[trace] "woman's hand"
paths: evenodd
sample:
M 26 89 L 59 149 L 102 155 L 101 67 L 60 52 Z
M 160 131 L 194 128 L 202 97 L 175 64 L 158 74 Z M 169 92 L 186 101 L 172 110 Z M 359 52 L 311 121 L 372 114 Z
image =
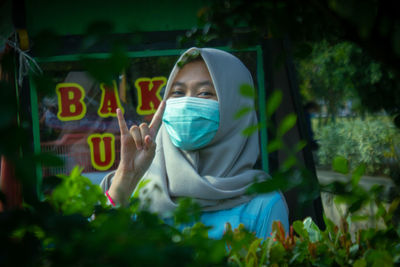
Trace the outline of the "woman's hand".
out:
M 129 129 L 128 129 L 124 118 L 120 109 L 117 109 L 117 114 L 121 137 L 121 159 L 117 169 L 111 186 L 109 190 L 109 194 L 114 201 L 123 205 L 127 204 L 131 195 L 137 184 L 151 164 L 155 154 L 156 145 L 155 140 L 156 135 L 162 120 L 163 113 L 165 108 L 165 101 L 162 101 L 155 114 L 150 124 L 144 123 L 140 124 L 140 126 L 134 125 Z

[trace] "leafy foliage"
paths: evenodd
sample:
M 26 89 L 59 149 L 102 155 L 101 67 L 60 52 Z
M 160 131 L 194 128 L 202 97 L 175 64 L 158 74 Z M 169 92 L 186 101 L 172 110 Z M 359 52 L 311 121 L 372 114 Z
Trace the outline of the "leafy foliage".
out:
M 397 165 L 400 159 L 399 149 L 400 147 L 400 133 L 389 121 L 382 119 L 369 118 L 365 120 L 357 119 L 343 120 L 320 127 L 316 132 L 316 138 L 320 145 L 318 152 L 318 156 L 319 160 L 322 165 L 328 165 L 338 156 L 342 156 L 348 159 L 351 167 L 357 166 L 361 164 L 365 164 L 367 174 L 381 174 L 389 176 L 398 169 Z M 341 172 L 338 168 L 337 171 Z
M 321 99 L 326 103 L 328 110 L 328 114 L 336 114 L 338 107 L 343 104 L 345 100 L 350 98 L 354 92 L 356 85 L 355 83 L 360 82 L 353 77 L 356 71 L 356 63 L 352 61 L 350 56 L 355 47 L 348 43 L 342 43 L 332 46 L 327 41 L 323 41 L 313 45 L 312 53 L 308 57 L 301 60 L 298 66 L 298 70 L 300 81 L 300 87 L 303 95 L 310 100 L 317 99 Z
M 69 215 L 77 213 L 81 214 L 84 216 L 90 216 L 94 211 L 93 207 L 100 201 L 101 206 L 105 206 L 106 200 L 100 187 L 93 184 L 88 178 L 81 176 L 81 170 L 76 166 L 72 171 L 70 175 L 60 175 L 62 182 L 54 189 L 49 197 L 49 202 L 52 203 L 56 210 L 61 210 L 65 215 Z
M 69 176 L 63 176 L 60 184 L 53 189 L 47 201 L 24 210 L 5 212 L 1 213 L 0 224 L 5 231 L 2 232 L 2 249 L 1 254 L 2 262 L 8 265 L 14 264 L 19 261 L 14 256 L 14 250 L 19 246 L 24 245 L 30 256 L 20 261 L 36 266 L 68 266 L 72 265 L 89 266 L 95 265 L 102 266 L 111 266 L 116 264 L 127 265 L 175 266 L 184 265 L 202 266 L 215 263 L 222 263 L 225 256 L 225 244 L 220 240 L 212 240 L 207 237 L 208 228 L 201 224 L 197 224 L 182 232 L 176 228 L 165 223 L 156 215 L 143 210 L 139 210 L 138 200 L 133 198 L 130 207 L 113 209 L 105 205 L 105 198 L 98 186 L 91 184 L 87 178 L 81 176 L 79 168 L 75 168 Z M 197 218 L 189 210 L 197 210 L 187 201 L 183 201 L 175 215 L 177 225 Z M 13 243 L 17 246 L 6 246 Z M 28 238 L 31 242 L 27 243 Z
M 277 89 L 272 92 L 266 104 L 266 121 L 249 126 L 241 132 L 245 135 L 250 135 L 261 129 L 267 128 L 270 133 L 267 146 L 265 148 L 269 153 L 281 150 L 286 156 L 276 171 L 271 173 L 271 178 L 265 181 L 254 184 L 248 189 L 248 194 L 261 193 L 265 193 L 280 190 L 284 192 L 294 189 L 296 189 L 298 209 L 292 210 L 293 214 L 302 214 L 304 209 L 313 204 L 314 200 L 319 197 L 319 188 L 315 176 L 311 171 L 306 169 L 303 164 L 298 161 L 296 154 L 302 150 L 308 144 L 303 140 L 299 141 L 294 147 L 291 147 L 285 142 L 283 137 L 294 128 L 297 122 L 297 116 L 293 113 L 286 115 L 277 125 L 272 118 L 277 109 L 281 103 L 283 94 L 281 90 Z M 239 91 L 243 97 L 251 97 L 256 100 L 256 95 L 250 94 L 241 87 Z M 248 107 L 242 107 L 235 115 L 235 117 L 251 111 Z
M 208 228 L 198 223 L 186 231 L 180 232 L 174 225 L 168 225 L 155 215 L 143 210 L 139 211 L 137 198 L 133 198 L 130 207 L 113 209 L 105 205 L 105 198 L 100 188 L 81 175 L 81 170 L 77 167 L 68 175 L 45 177 L 40 187 L 35 164 L 41 164 L 45 166 L 62 164 L 58 158 L 42 153 L 34 154 L 28 137 L 31 127 L 28 112 L 18 100 L 18 95 L 22 90 L 11 82 L 14 75 L 15 63 L 12 53 L 6 53 L 1 59 L 2 78 L 6 79 L 0 82 L 0 99 L 4 112 L 0 122 L 0 134 L 2 138 L 0 145 L 0 154 L 6 157 L 15 168 L 16 175 L 23 188 L 23 206 L 12 209 L 8 207 L 3 194 L 0 195 L 4 210 L 0 214 L 0 266 L 111 266 L 120 265 L 175 266 L 179 265 L 202 266 L 219 264 L 224 266 L 225 246 L 222 241 L 208 239 L 207 234 Z M 126 61 L 126 56 L 123 51 L 116 49 L 107 61 L 110 65 L 107 70 L 111 75 L 102 77 L 105 81 L 120 70 Z M 190 202 L 183 200 L 175 216 L 177 224 L 194 220 L 197 210 Z M 51 78 L 38 75 L 32 82 L 45 85 L 38 87 L 45 94 L 52 83 Z M 91 58 L 86 60 L 87 66 L 94 77 L 101 76 L 102 65 L 92 64 Z
M 180 231 L 176 228 L 180 224 L 195 221 L 199 209 L 188 200 L 183 200 L 175 215 L 175 222 L 169 225 L 153 214 L 139 209 L 138 200 L 133 198 L 128 208 L 121 207 L 114 210 L 104 205 L 105 199 L 97 187 L 90 185 L 77 168 L 68 176 L 45 178 L 42 189 L 46 189 L 46 199 L 41 201 L 37 193 L 36 161 L 47 165 L 51 160 L 45 155 L 35 155 L 30 152 L 27 135 L 30 126 L 22 118 L 19 124 L 15 122 L 15 114 L 21 111 L 17 104 L 13 85 L 1 82 L 0 100 L 5 112 L 1 119 L 0 128 L 1 137 L 0 152 L 13 162 L 24 189 L 24 208 L 0 212 L 0 263 L 5 266 L 69 266 L 73 265 L 84 266 L 145 265 L 153 266 L 178 265 L 200 266 L 215 265 L 261 266 L 304 265 L 324 266 L 335 265 L 353 265 L 357 266 L 398 264 L 400 260 L 400 248 L 398 244 L 400 232 L 396 217 L 400 200 L 396 198 L 386 210 L 379 198 L 379 188 L 373 188 L 373 192 L 365 192 L 358 187 L 358 181 L 363 172 L 363 167 L 357 168 L 352 175 L 353 179 L 348 184 L 333 184 L 329 189 L 341 195 L 338 201 L 349 203 L 350 207 L 341 225 L 336 226 L 326 218 L 326 230 L 322 231 L 309 219 L 295 222 L 288 233 L 284 233 L 282 226 L 275 222 L 272 237 L 264 240 L 258 239 L 241 225 L 238 229 L 232 229 L 228 226 L 224 236 L 220 241 L 207 238 L 207 227 L 198 222 Z M 301 188 L 300 201 L 310 203 L 319 193 L 319 189 L 311 187 L 308 180 L 310 174 L 299 166 L 295 158 L 281 138 L 296 122 L 295 115 L 289 115 L 282 124 L 274 127 L 268 120 L 267 125 L 277 134 L 271 140 L 268 150 L 273 151 L 282 149 L 289 154 L 285 163 L 267 182 L 251 188 L 252 192 L 266 192 L 278 189 L 285 190 L 297 186 Z M 280 33 L 281 27 L 289 28 L 292 24 L 286 21 L 287 11 L 296 11 L 284 3 L 271 3 L 267 1 L 251 8 L 270 12 L 253 17 L 257 23 L 264 18 L 268 20 L 268 29 L 275 35 Z M 373 200 L 379 207 L 379 212 L 374 215 L 385 222 L 384 229 L 373 228 L 359 231 L 353 240 L 349 230 L 349 223 L 356 216 L 357 209 Z M 217 4 L 228 5 L 219 12 L 229 11 L 233 7 L 242 12 L 242 16 L 227 20 L 227 29 L 251 17 L 243 15 L 247 9 L 237 9 L 241 1 L 225 1 Z M 124 65 L 124 51 L 117 49 L 109 60 L 111 72 L 118 72 Z M 92 75 L 107 80 L 113 75 L 103 77 L 101 70 L 90 59 L 85 63 Z M 283 97 L 277 91 L 268 106 L 268 112 L 271 116 Z M 337 169 L 346 172 L 344 160 L 340 159 L 335 164 Z M 246 131 L 248 135 L 266 125 L 258 124 Z M 302 14 L 316 14 L 305 6 L 299 9 Z M 305 44 L 297 53 L 306 55 L 310 48 Z M 288 16 L 296 26 L 303 23 L 295 16 Z M 303 141 L 292 152 L 296 153 L 304 147 Z M 242 93 L 251 97 L 250 91 L 245 88 Z M 205 34 L 211 29 L 204 26 Z M 91 42 L 86 40 L 88 47 Z
M 360 230 L 354 234 L 349 231 L 352 220 L 357 218 L 357 208 L 353 208 L 356 203 L 350 205 L 349 213 L 342 220 L 342 225 L 336 226 L 325 217 L 326 229 L 321 231 L 310 218 L 294 222 L 287 234 L 280 223 L 274 222 L 272 236 L 264 240 L 258 238 L 240 225 L 236 230 L 227 225 L 225 234 L 221 240 L 207 239 L 207 228 L 199 222 L 181 231 L 166 224 L 155 215 L 138 209 L 137 200 L 133 200 L 128 208 L 112 209 L 104 205 L 97 205 L 82 200 L 81 196 L 88 193 L 96 195 L 99 188 L 87 187 L 84 177 L 79 175 L 79 170 L 75 169 L 71 176 L 74 182 L 58 185 L 68 196 L 69 205 L 63 206 L 60 211 L 58 200 L 54 199 L 48 203 L 35 206 L 35 210 L 29 209 L 1 213 L 1 228 L 8 231 L 2 231 L 2 262 L 7 265 L 19 263 L 24 264 L 53 266 L 88 265 L 109 266 L 117 264 L 130 265 L 174 266 L 179 265 L 201 266 L 208 265 L 259 266 L 267 265 L 276 266 L 351 266 L 372 266 L 380 264 L 391 266 L 400 262 L 400 249 L 397 242 L 400 237 L 400 232 L 394 221 L 400 200 L 393 201 L 388 209 L 382 208 L 380 212 L 374 215 L 384 221 L 384 227 Z M 355 197 L 354 192 L 360 192 L 357 184 L 355 180 L 342 188 L 341 199 L 349 203 L 345 196 L 360 198 L 366 201 L 373 201 L 382 207 L 379 195 L 364 191 Z M 94 210 L 95 219 L 89 219 L 85 209 L 81 209 L 82 205 Z M 185 201 L 177 213 L 182 213 L 184 209 L 191 210 L 190 202 Z M 25 252 L 25 258 L 13 257 L 18 248 L 18 253 Z M 361 174 L 357 169 L 352 176 L 356 177 Z M 185 217 L 184 221 L 176 220 L 178 224 L 187 222 Z M 67 215 L 74 206 L 74 214 Z M 58 194 L 56 186 L 52 194 Z M 104 197 L 99 195 L 100 204 Z
M 363 107 L 370 111 L 377 111 L 384 109 L 391 114 L 397 114 L 394 122 L 400 126 L 400 75 L 399 71 L 400 45 L 399 17 L 392 11 L 396 9 L 395 2 L 387 1 L 363 0 L 349 0 L 304 1 L 294 0 L 287 1 L 257 0 L 251 2 L 240 0 L 212 1 L 198 12 L 198 25 L 187 32 L 185 36 L 181 38 L 181 42 L 193 40 L 200 46 L 204 46 L 217 38 L 224 41 L 228 45 L 237 48 L 261 44 L 268 44 L 268 39 L 284 39 L 289 38 L 293 46 L 291 52 L 296 58 L 305 60 L 307 67 L 300 71 L 303 82 L 303 88 L 309 88 L 309 93 L 326 92 L 324 96 L 329 103 L 330 112 L 334 112 L 336 107 L 332 104 L 341 102 L 346 95 L 356 93 L 360 98 Z M 286 57 L 289 51 L 285 51 L 279 58 Z
M 353 103 L 353 109 L 361 113 L 365 111 L 365 106 L 369 107 L 371 111 L 378 111 L 382 108 L 378 104 L 386 98 L 387 106 L 395 107 L 394 102 L 398 101 L 396 94 L 390 94 L 389 92 L 396 91 L 395 78 L 394 73 L 387 70 L 379 63 L 373 60 L 361 50 L 361 48 L 349 42 L 341 42 L 332 44 L 325 40 L 312 44 L 312 51 L 308 57 L 298 60 L 297 69 L 299 74 L 300 86 L 302 94 L 309 100 L 321 100 L 327 105 L 327 113 L 330 115 L 336 115 L 339 107 L 344 106 L 345 101 L 351 100 Z M 393 111 L 392 107 L 387 111 Z
M 209 239 L 207 234 L 208 228 L 200 223 L 192 223 L 198 218 L 199 210 L 189 199 L 183 199 L 174 216 L 175 220 L 171 225 L 167 224 L 156 215 L 140 209 L 136 195 L 129 206 L 113 209 L 105 205 L 105 198 L 98 187 L 91 184 L 81 173 L 80 168 L 76 168 L 67 176 L 45 178 L 43 188 L 47 192 L 45 201 L 26 203 L 23 209 L 0 212 L 1 237 L 0 256 L 3 265 L 60 266 L 81 265 L 79 266 L 148 265 L 154 266 L 177 265 L 204 266 L 211 265 L 261 266 L 266 265 L 279 266 L 283 265 L 302 266 L 354 265 L 359 266 L 379 264 L 392 265 L 400 260 L 400 250 L 397 244 L 399 236 L 398 224 L 394 223 L 400 200 L 396 198 L 386 210 L 379 200 L 379 190 L 374 188 L 372 193 L 361 190 L 358 186 L 359 177 L 363 174 L 363 168 L 357 168 L 353 173 L 353 179 L 348 184 L 334 185 L 329 188 L 340 195 L 339 200 L 350 204 L 347 216 L 351 220 L 342 219 L 342 225 L 334 226 L 332 222 L 326 219 L 327 230 L 321 231 L 310 218 L 294 222 L 289 233 L 285 233 L 281 224 L 274 223 L 272 237 L 263 240 L 248 232 L 242 225 L 233 230 L 228 224 L 222 240 Z M 279 189 L 283 190 L 296 186 L 304 186 L 302 201 L 313 200 L 313 190 L 304 178 L 307 174 L 294 171 L 297 161 L 289 156 L 287 161 L 278 172 L 274 173 L 271 180 L 250 189 L 259 192 Z M 361 230 L 354 239 L 348 231 L 352 218 L 357 219 L 357 210 L 370 201 L 374 201 L 381 207 L 375 216 L 384 220 L 386 228 Z M 290 116 L 288 120 L 277 126 L 275 130 L 281 129 L 274 142 L 281 144 L 280 149 L 289 150 L 282 141 L 280 136 L 286 133 L 293 125 L 296 117 Z M 347 165 L 344 159 L 335 160 L 335 168 L 344 173 L 348 172 Z M 55 160 L 44 155 L 40 160 L 44 163 Z M 305 144 L 299 144 L 294 151 L 302 149 Z M 275 93 L 275 102 L 280 100 L 279 93 Z M 189 225 L 182 230 L 178 230 L 182 224 Z M 25 257 L 18 257 L 22 252 Z M 32 166 L 28 171 L 35 170 Z
M 358 185 L 359 178 L 363 173 L 363 166 L 355 169 L 351 174 L 352 179 L 345 183 L 337 183 L 329 185 L 321 190 L 329 190 L 337 193 L 336 202 L 343 202 L 349 205 L 348 211 L 341 219 L 341 225 L 336 225 L 328 218 L 324 217 L 326 229 L 322 231 L 310 218 L 306 218 L 302 221 L 295 221 L 291 227 L 289 233 L 285 233 L 281 223 L 274 222 L 272 236 L 264 241 L 257 238 L 242 227 L 234 230 L 229 228 L 224 237 L 228 243 L 237 240 L 230 248 L 228 260 L 233 262 L 240 266 L 261 266 L 265 265 L 276 266 L 386 266 L 393 266 L 400 262 L 400 248 L 397 243 L 400 236 L 399 225 L 395 218 L 399 213 L 400 198 L 397 198 L 390 203 L 389 208 L 385 208 L 380 196 L 381 189 L 376 187 L 367 192 Z M 378 213 L 369 215 L 384 222 L 383 226 L 377 226 L 366 229 L 359 229 L 355 232 L 350 232 L 352 221 L 366 220 L 358 215 L 362 207 L 366 207 L 371 201 L 379 207 Z M 341 158 L 334 161 L 337 168 L 345 173 L 346 159 Z M 242 247 L 240 241 L 248 244 Z

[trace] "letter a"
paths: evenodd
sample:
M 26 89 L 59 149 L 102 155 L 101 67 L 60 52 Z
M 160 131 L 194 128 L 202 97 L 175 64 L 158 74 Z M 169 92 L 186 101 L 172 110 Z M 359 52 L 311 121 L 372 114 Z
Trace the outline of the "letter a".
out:
M 90 135 L 87 139 L 90 149 L 92 166 L 96 169 L 102 171 L 108 170 L 113 164 L 115 160 L 115 138 L 113 134 L 109 133 L 102 134 L 94 134 Z
M 99 84 L 102 91 L 101 99 L 101 103 L 99 108 L 98 110 L 98 114 L 99 116 L 104 118 L 109 117 L 116 117 L 116 109 L 119 108 L 121 109 L 122 113 L 124 113 L 124 110 L 120 102 L 119 95 L 118 96 L 117 86 L 115 81 L 113 81 L 113 85 L 112 87 L 108 86 L 104 83 Z
M 138 100 L 137 113 L 140 115 L 149 115 L 155 113 L 162 99 L 160 92 L 162 88 L 166 83 L 166 77 L 155 77 L 151 79 L 149 78 L 140 78 L 135 81 L 135 86 L 137 90 L 138 96 Z
M 59 106 L 57 117 L 58 115 L 59 120 L 64 121 L 80 120 L 85 116 L 86 112 L 86 106 L 83 100 L 85 96 L 85 92 L 83 88 L 79 84 L 75 83 L 59 83 L 56 87 L 56 91 L 58 98 L 58 108 Z

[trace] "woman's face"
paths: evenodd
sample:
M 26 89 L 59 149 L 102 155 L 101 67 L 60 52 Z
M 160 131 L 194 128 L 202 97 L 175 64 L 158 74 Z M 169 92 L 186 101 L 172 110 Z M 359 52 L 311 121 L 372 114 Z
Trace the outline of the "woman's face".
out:
M 167 99 L 171 98 L 186 97 L 196 97 L 214 100 L 218 102 L 218 99 L 211 77 L 207 68 L 203 60 L 198 60 L 200 61 L 195 61 L 185 64 L 183 68 L 179 70 L 176 76 L 172 85 L 169 93 Z

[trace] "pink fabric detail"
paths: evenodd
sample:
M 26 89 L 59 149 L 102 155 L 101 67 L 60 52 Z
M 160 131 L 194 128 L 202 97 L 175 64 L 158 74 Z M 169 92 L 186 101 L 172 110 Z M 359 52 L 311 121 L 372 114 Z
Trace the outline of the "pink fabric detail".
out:
M 116 205 L 112 198 L 111 197 L 108 192 L 108 189 L 105 193 L 108 199 L 112 205 L 113 206 L 115 207 Z

